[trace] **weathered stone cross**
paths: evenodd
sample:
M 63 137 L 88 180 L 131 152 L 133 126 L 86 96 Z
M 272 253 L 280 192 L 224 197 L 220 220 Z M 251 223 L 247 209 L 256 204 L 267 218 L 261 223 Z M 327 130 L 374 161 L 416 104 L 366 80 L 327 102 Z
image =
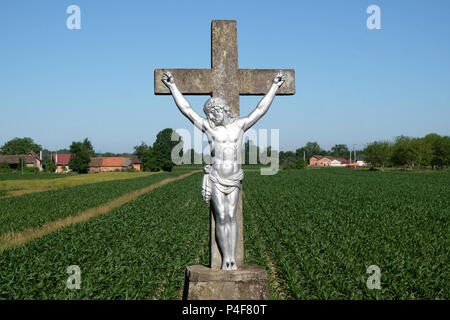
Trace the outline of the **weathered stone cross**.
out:
M 279 69 L 238 69 L 237 33 L 236 20 L 213 20 L 211 27 L 211 69 L 154 69 L 154 94 L 170 95 L 170 92 L 161 80 L 164 71 L 168 70 L 172 73 L 181 92 L 186 95 L 209 95 L 226 99 L 230 105 L 234 114 L 239 115 L 239 95 L 265 95 Z M 242 200 L 242 193 L 241 191 L 237 211 L 237 219 L 239 231 L 238 236 L 238 243 L 236 253 L 236 262 L 238 266 L 244 265 L 243 231 Z M 211 253 L 210 258 L 211 268 L 221 267 L 221 258 L 215 238 L 215 229 L 214 216 L 211 210 L 210 249 Z M 286 76 L 286 81 L 278 90 L 277 95 L 295 95 L 295 74 L 293 69 L 283 70 Z

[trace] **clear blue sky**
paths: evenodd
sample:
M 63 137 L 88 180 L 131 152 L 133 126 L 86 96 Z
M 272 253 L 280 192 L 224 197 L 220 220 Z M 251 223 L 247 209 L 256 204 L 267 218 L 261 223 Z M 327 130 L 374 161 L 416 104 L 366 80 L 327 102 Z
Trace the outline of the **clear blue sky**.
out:
M 382 1 L 378 0 L 314 1 L 231 1 L 113 1 L 63 0 L 43 1 L 3 0 L 0 9 L 0 145 L 11 138 L 29 136 L 49 150 L 68 148 L 71 142 L 89 138 L 98 152 L 130 152 L 141 140 L 151 144 L 160 130 L 167 127 L 192 129 L 187 120 L 179 113 L 170 96 L 155 96 L 153 92 L 153 69 L 158 68 L 210 68 L 210 24 L 212 19 L 236 19 L 238 28 L 239 67 L 244 68 L 293 68 L 296 72 L 296 96 L 276 97 L 271 109 L 255 128 L 280 128 L 280 150 L 294 150 L 309 141 L 317 141 L 326 149 L 338 143 L 362 147 L 373 140 L 391 139 L 398 135 L 421 136 L 431 132 L 450 135 L 450 1 Z M 66 25 L 66 7 L 76 3 L 81 9 L 81 30 L 67 30 Z M 369 30 L 366 26 L 366 9 L 371 3 L 381 7 L 381 30 Z M 255 106 L 261 97 L 241 97 L 241 114 L 246 116 Z M 206 97 L 186 97 L 200 114 Z

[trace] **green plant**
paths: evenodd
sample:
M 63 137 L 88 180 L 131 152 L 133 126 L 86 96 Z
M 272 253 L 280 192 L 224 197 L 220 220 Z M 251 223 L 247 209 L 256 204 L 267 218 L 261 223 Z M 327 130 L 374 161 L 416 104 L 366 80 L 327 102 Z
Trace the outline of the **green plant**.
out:
M 39 168 L 37 167 L 32 167 L 24 166 L 23 171 L 25 173 L 37 173 L 39 172 Z
M 4 162 L 0 162 L 0 172 L 10 172 L 12 171 L 8 163 Z
M 52 160 L 50 159 L 46 161 L 44 167 L 44 171 L 46 172 L 53 173 L 55 172 L 57 167 L 56 166 Z
M 198 194 L 197 186 L 201 175 L 195 175 L 176 183 L 172 183 L 156 189 L 121 207 L 114 210 L 108 214 L 67 228 L 16 248 L 12 248 L 0 253 L 2 268 L 0 275 L 0 299 L 126 299 L 181 299 L 186 264 L 205 263 L 209 253 L 207 242 L 209 238 L 208 227 L 209 218 L 207 206 Z M 79 265 L 82 272 L 82 289 L 73 291 L 67 289 L 66 284 L 68 276 L 66 270 L 69 265 Z

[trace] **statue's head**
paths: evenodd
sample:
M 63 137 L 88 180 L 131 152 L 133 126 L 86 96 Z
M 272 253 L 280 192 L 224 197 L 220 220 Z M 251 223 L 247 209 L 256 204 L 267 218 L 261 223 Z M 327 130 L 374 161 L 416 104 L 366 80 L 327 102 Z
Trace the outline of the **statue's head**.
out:
M 220 125 L 226 122 L 234 120 L 235 116 L 231 113 L 231 108 L 226 100 L 222 98 L 218 97 L 212 97 L 206 101 L 203 109 L 205 114 L 210 121 L 216 126 Z

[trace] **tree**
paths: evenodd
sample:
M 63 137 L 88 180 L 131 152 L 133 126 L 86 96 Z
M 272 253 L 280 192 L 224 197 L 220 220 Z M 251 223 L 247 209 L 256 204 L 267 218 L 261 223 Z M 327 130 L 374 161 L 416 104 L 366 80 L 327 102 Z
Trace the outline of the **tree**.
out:
M 306 168 L 308 164 L 306 160 L 303 160 L 302 158 L 294 161 L 287 162 L 282 164 L 282 168 L 285 170 L 294 169 L 302 169 Z
M 5 143 L 0 149 L 0 153 L 7 155 L 20 154 L 27 154 L 32 151 L 37 152 L 41 150 L 42 150 L 42 146 L 35 143 L 32 138 L 28 137 L 24 137 L 26 138 L 15 138 Z
M 46 161 L 44 167 L 45 172 L 55 172 L 56 170 L 56 166 L 52 160 L 50 159 Z
M 303 158 L 303 152 L 305 152 L 305 156 L 307 161 L 314 155 L 324 155 L 325 151 L 321 148 L 317 142 L 307 142 L 305 146 L 301 148 L 296 150 L 296 154 L 298 159 L 299 157 Z
M 279 155 L 280 159 L 280 164 L 287 164 L 293 162 L 295 162 L 297 158 L 295 153 L 293 151 L 289 151 L 283 152 L 285 151 L 280 151 Z M 299 150 L 298 148 L 297 150 Z M 302 156 L 303 158 L 303 155 Z
M 378 166 L 380 167 L 383 172 L 384 168 L 388 163 L 391 157 L 392 148 L 392 144 L 388 141 L 376 141 L 367 145 L 364 151 L 364 160 L 370 164 L 373 169 Z
M 172 157 L 172 149 L 176 146 L 181 142 L 182 144 L 181 138 L 174 130 L 170 128 L 166 128 L 158 133 L 155 141 L 152 147 L 155 154 L 156 159 L 161 169 L 165 171 L 171 171 L 173 166 Z M 182 157 L 183 155 L 182 145 L 179 156 Z M 172 135 L 174 138 L 172 141 Z
M 142 161 L 144 153 L 150 148 L 148 147 L 150 146 L 146 145 L 142 140 L 141 145 L 137 146 L 134 146 L 134 150 L 135 150 L 133 154 L 138 156 L 138 158 Z
M 411 146 L 415 165 L 416 165 L 420 168 L 428 166 L 432 163 L 431 162 L 433 154 L 433 150 L 431 144 L 427 142 L 424 138 L 415 138 L 411 140 Z
M 88 153 L 91 157 L 93 157 L 95 156 L 95 152 L 93 147 L 91 143 L 88 138 L 85 138 L 82 143 L 83 147 Z
M 444 166 L 449 166 L 450 162 L 450 137 L 446 136 L 442 136 L 432 133 L 427 135 L 423 138 L 426 142 L 430 144 L 433 152 L 431 162 L 432 168 L 441 168 Z
M 392 147 L 391 160 L 394 165 L 401 166 L 408 166 L 411 170 L 414 166 L 414 153 L 412 145 L 412 139 L 403 135 L 396 138 L 393 146 Z
M 90 158 L 90 154 L 91 150 L 89 150 L 84 142 L 72 142 L 70 149 L 71 157 L 69 162 L 69 166 L 74 172 L 83 173 L 87 173 L 89 169 Z
M 349 150 L 346 144 L 335 144 L 331 149 L 331 154 L 333 157 L 340 158 L 344 158 L 348 156 L 349 154 Z
M 153 149 L 154 148 L 149 147 L 142 153 L 142 157 L 141 159 L 143 166 L 143 170 L 146 171 L 153 171 L 151 172 L 160 171 L 162 166 L 162 165 L 159 161 L 157 156 Z
M 162 170 L 167 171 L 171 171 L 173 167 L 172 157 L 172 151 L 175 146 L 182 142 L 181 138 L 173 129 L 167 128 L 158 133 L 155 141 L 152 147 L 147 146 L 143 141 L 140 146 L 134 146 L 135 152 L 133 153 L 139 157 L 143 164 L 143 169 L 146 171 L 157 171 Z M 180 157 L 184 156 L 183 155 L 182 147 L 181 145 Z M 171 139 L 173 134 L 174 140 Z
M 43 149 L 42 152 L 42 160 L 44 164 L 48 162 L 50 160 L 51 162 L 51 156 L 52 152 L 46 149 Z

